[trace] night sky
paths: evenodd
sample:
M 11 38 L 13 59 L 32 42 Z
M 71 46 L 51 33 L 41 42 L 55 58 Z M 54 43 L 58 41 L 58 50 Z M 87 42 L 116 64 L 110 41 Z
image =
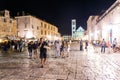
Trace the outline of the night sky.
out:
M 17 15 L 17 12 L 20 12 L 21 15 L 22 11 L 26 12 L 24 13 L 30 14 L 39 18 L 58 27 L 59 31 L 62 35 L 67 35 L 71 34 L 71 21 L 72 19 L 76 19 L 77 27 L 82 26 L 86 31 L 86 25 L 87 20 L 90 15 L 100 15 L 112 5 L 116 0 L 0 0 L 0 10 L 4 10 L 5 9 L 9 10 L 12 17 Z

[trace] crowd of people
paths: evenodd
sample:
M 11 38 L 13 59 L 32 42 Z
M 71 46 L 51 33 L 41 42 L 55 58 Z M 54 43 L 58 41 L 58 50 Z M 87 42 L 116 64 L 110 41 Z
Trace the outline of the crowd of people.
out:
M 22 39 L 20 40 L 12 40 L 6 41 L 2 43 L 0 43 L 0 48 L 3 52 L 14 51 L 18 52 L 22 52 L 22 51 L 25 47 L 25 43 Z
M 46 40 L 44 39 L 46 38 L 41 38 L 37 41 L 31 41 L 29 42 L 27 47 L 29 55 L 30 60 L 31 59 L 35 59 L 40 58 L 40 60 L 41 66 L 39 67 L 43 68 L 45 66 L 47 58 L 47 50 L 52 48 L 52 50 L 53 48 L 55 52 L 54 53 L 54 57 L 57 58 L 65 58 L 70 56 L 71 41 L 55 41 L 52 45 L 51 47 L 49 44 L 50 42 Z M 84 40 L 83 42 L 82 38 L 79 42 L 80 44 L 80 51 L 86 51 L 87 53 L 88 49 L 89 42 L 88 40 Z M 106 44 L 107 44 L 104 38 L 99 44 L 100 44 L 101 48 L 101 53 L 105 53 Z M 112 43 L 113 52 L 114 52 L 117 45 L 117 41 L 116 38 L 115 38 Z M 111 47 L 109 44 L 108 48 Z M 19 51 L 21 51 L 20 49 Z
M 27 42 L 27 46 L 26 47 L 25 44 L 26 44 L 25 41 L 21 40 L 23 39 L 19 40 L 13 40 L 0 44 L 0 48 L 5 52 L 6 52 L 10 49 L 12 50 L 10 51 L 20 52 L 24 51 L 26 48 L 27 47 L 27 51 L 29 56 L 29 59 L 39 59 L 40 57 L 41 68 L 43 68 L 46 63 L 47 54 L 47 50 L 52 48 L 53 50 L 54 48 L 55 53 L 54 51 L 55 55 L 54 53 L 55 58 L 65 58 L 70 56 L 70 50 L 71 44 L 71 40 L 69 41 L 54 41 L 51 47 L 49 44 L 50 42 L 48 41 L 44 38 L 40 38 L 39 40 L 35 41 L 32 40 L 32 41 Z M 88 51 L 88 46 L 89 42 L 88 40 L 84 40 L 83 42 L 82 38 L 79 42 L 80 44 L 80 51 Z M 101 48 L 101 53 L 105 53 L 105 49 L 107 44 L 104 38 L 99 44 L 100 44 Z M 113 52 L 115 52 L 117 44 L 117 42 L 116 38 L 115 38 L 112 43 Z M 106 47 L 111 47 L 110 45 Z M 92 45 L 95 46 L 95 45 L 96 44 Z
M 41 66 L 42 69 L 46 63 L 47 54 L 47 50 L 50 49 L 51 49 L 51 47 L 55 50 L 54 54 L 55 53 L 54 55 L 56 59 L 57 58 L 61 57 L 62 58 L 69 57 L 70 49 L 70 42 L 68 41 L 61 41 L 63 42 L 59 41 L 55 41 L 52 46 L 49 45 L 49 41 L 45 40 L 45 38 L 40 38 L 40 40 L 38 41 L 34 41 L 36 42 L 31 41 L 28 43 L 28 47 L 29 57 L 30 59 L 35 58 L 33 59 L 40 58 L 41 62 L 40 60 Z
M 52 48 L 52 50 L 53 48 L 55 52 L 54 53 L 55 58 L 62 58 L 69 57 L 70 52 L 70 48 L 71 42 L 69 41 L 55 41 L 51 44 L 53 45 L 49 45 L 50 42 L 44 38 L 40 38 L 40 39 L 33 41 L 35 40 L 33 40 L 26 42 L 23 40 L 22 39 L 18 40 L 13 40 L 7 41 L 3 43 L 0 44 L 1 51 L 5 52 L 5 53 L 9 52 L 9 51 L 13 53 L 13 52 L 18 53 L 19 51 L 19 53 L 27 50 L 29 58 L 29 59 L 36 60 L 34 59 L 39 59 L 40 57 L 41 68 L 43 68 L 46 63 L 47 54 L 47 50 Z
M 93 42 L 93 44 L 94 48 L 99 47 L 101 47 L 101 53 L 105 53 L 106 52 L 106 48 L 108 48 L 110 54 L 110 52 L 116 53 L 114 52 L 120 51 L 120 48 L 117 42 L 117 39 L 115 37 L 114 40 L 112 42 L 108 42 L 104 40 L 106 39 L 102 39 L 102 41 L 98 43 Z M 98 47 L 98 45 L 99 45 L 99 46 Z M 111 51 L 111 49 L 112 49 L 112 50 Z

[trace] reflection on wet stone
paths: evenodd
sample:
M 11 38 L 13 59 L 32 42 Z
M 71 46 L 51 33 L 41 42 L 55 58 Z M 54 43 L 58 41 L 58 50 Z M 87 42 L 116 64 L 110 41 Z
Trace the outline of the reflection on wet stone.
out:
M 49 56 L 47 62 L 47 63 L 44 68 L 40 68 L 40 59 L 34 60 L 36 59 L 28 59 L 28 55 L 27 52 L 19 53 L 8 54 L 1 55 L 1 52 L 0 55 L 0 80 L 120 80 L 120 58 L 120 54 L 104 54 L 94 53 L 94 51 L 91 51 L 92 46 L 90 46 L 90 52 L 80 52 L 79 49 L 79 44 L 72 44 L 71 49 L 73 49 L 70 54 L 70 57 L 64 58 L 54 58 L 54 51 L 49 51 Z

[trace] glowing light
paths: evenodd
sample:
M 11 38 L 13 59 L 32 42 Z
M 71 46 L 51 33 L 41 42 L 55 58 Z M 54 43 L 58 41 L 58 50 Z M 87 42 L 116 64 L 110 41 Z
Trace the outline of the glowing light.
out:
M 51 35 L 47 35 L 48 40 L 51 40 Z
M 93 33 L 90 33 L 91 36 L 93 36 Z
M 1 38 L 0 40 L 0 44 L 2 42 Z
M 26 35 L 26 38 L 32 38 L 33 37 L 33 33 L 30 31 L 28 31 Z
M 58 40 L 58 37 L 56 36 L 54 36 L 54 40 Z

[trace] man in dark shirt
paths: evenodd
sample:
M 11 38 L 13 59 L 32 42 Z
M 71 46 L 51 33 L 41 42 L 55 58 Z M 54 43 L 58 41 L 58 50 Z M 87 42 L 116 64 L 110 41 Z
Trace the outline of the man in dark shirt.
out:
M 46 42 L 44 38 L 40 38 L 40 53 L 41 65 L 42 63 L 41 67 L 42 69 L 45 64 L 47 56 L 47 49 L 49 49 L 48 43 Z

